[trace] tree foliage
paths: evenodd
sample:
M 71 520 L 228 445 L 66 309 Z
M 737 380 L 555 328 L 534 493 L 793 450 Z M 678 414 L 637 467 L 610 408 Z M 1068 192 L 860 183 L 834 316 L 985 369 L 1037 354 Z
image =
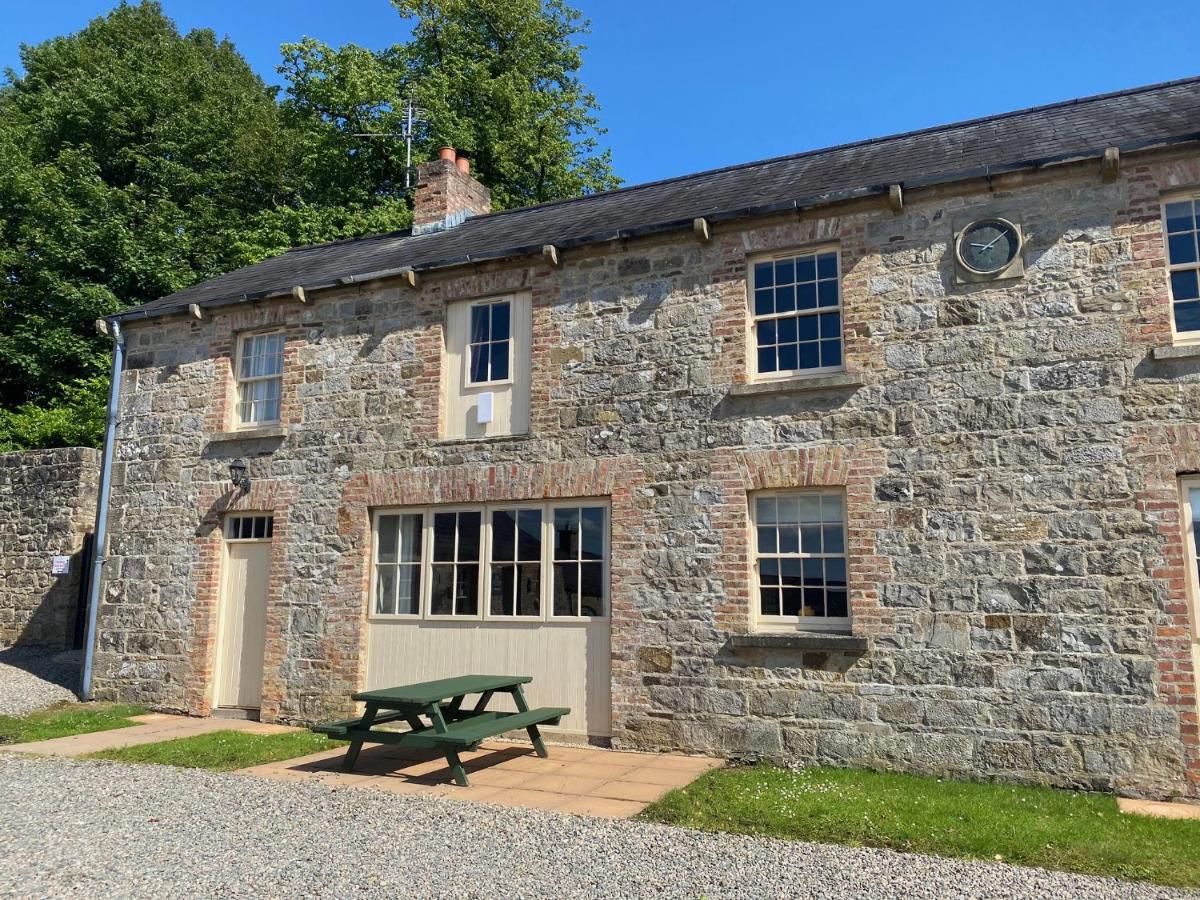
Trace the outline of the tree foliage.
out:
M 491 189 L 498 208 L 569 197 L 616 185 L 607 153 L 599 152 L 595 101 L 577 79 L 582 56 L 574 39 L 587 30 L 576 12 L 556 0 L 391 0 L 400 15 L 413 23 L 412 40 L 377 52 L 354 46 L 332 48 L 311 39 L 283 46 L 283 94 L 258 78 L 231 43 L 204 29 L 182 35 L 154 0 L 121 4 L 79 32 L 21 48 L 22 72 L 7 71 L 0 94 L 0 448 L 98 442 L 109 347 L 92 329 L 93 320 L 301 244 L 405 228 L 411 221 L 402 141 L 362 136 L 399 133 L 404 97 L 413 96 L 426 113 L 416 136 L 414 162 L 427 158 L 443 143 L 473 152 L 476 173 Z

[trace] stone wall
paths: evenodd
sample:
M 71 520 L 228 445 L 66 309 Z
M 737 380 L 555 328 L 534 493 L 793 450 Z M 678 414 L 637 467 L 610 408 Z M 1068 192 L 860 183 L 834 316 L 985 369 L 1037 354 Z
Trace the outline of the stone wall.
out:
M 1200 159 L 1166 153 L 1124 160 L 1120 180 L 1104 184 L 1089 164 L 941 190 L 909 191 L 900 216 L 875 201 L 716 228 L 709 244 L 687 232 L 566 252 L 560 269 L 527 259 L 423 276 L 419 291 L 389 281 L 310 295 L 307 305 L 280 301 L 130 327 L 97 678 L 99 695 L 203 713 L 209 703 L 222 513 L 231 509 L 275 512 L 263 718 L 304 721 L 342 710 L 362 679 L 370 507 L 391 502 L 451 502 L 609 494 L 613 499 L 611 587 L 614 744 L 986 777 L 1161 796 L 1200 792 L 1200 751 L 1177 477 L 1200 470 L 1200 359 L 1155 360 L 1152 350 L 1171 341 L 1159 208 L 1160 191 L 1200 183 Z M 847 493 L 853 628 L 866 650 L 745 647 L 733 639 L 751 632 L 748 500 L 756 489 L 840 485 Z M 846 383 L 797 392 L 746 393 L 746 262 L 751 255 L 833 242 L 842 250 Z M 438 439 L 441 332 L 446 301 L 517 289 L 533 292 L 531 435 L 448 443 Z M 287 328 L 283 429 L 254 438 L 224 440 L 234 335 L 270 324 Z M 997 213 L 1020 222 L 1031 236 L 1025 278 L 988 285 L 956 285 L 948 246 L 956 224 Z M 247 457 L 255 486 L 245 498 L 227 490 L 227 463 Z
M 85 536 L 91 532 L 95 519 L 101 452 L 82 448 L 0 453 L 0 648 L 16 644 L 68 648 L 73 646 L 81 580 L 86 577 L 82 559 Z M 70 573 L 58 576 L 51 574 L 51 556 L 70 555 Z

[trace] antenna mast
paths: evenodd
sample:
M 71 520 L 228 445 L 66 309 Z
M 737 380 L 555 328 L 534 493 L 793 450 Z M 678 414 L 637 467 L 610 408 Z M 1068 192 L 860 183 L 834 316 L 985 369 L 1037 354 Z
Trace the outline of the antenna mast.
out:
M 402 138 L 405 143 L 406 157 L 404 185 L 406 190 L 411 187 L 412 169 L 412 148 L 416 124 L 421 121 L 425 111 L 415 105 L 411 95 L 405 99 L 404 118 L 402 124 L 402 131 L 398 132 L 376 133 L 352 133 L 356 137 L 376 139 Z

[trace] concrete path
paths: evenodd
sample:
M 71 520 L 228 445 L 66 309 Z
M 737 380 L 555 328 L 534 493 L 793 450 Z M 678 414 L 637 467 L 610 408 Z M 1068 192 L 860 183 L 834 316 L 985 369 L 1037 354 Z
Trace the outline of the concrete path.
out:
M 477 751 L 460 754 L 471 785 L 463 787 L 453 783 L 444 757 L 435 752 L 383 746 L 365 747 L 352 774 L 341 770 L 344 748 L 286 761 L 254 767 L 241 772 L 267 778 L 321 783 L 331 787 L 363 788 L 398 794 L 422 794 L 494 804 L 618 818 L 631 817 L 674 788 L 684 786 L 723 762 L 711 758 L 664 754 L 621 752 L 585 746 L 548 745 L 549 759 L 538 758 L 527 741 L 486 741 Z
M 234 730 L 257 734 L 270 734 L 296 730 L 286 726 L 266 724 L 245 720 L 218 718 L 199 718 L 153 713 L 130 718 L 140 724 L 130 727 L 70 736 L 42 741 L 0 746 L 0 751 L 54 756 L 77 757 L 101 751 L 130 746 L 177 739 L 220 730 Z

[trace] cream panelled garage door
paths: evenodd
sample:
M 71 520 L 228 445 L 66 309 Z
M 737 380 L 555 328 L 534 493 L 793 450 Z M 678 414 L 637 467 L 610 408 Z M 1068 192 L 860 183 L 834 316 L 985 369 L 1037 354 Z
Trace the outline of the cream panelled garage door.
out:
M 534 679 L 525 692 L 532 705 L 569 706 L 572 711 L 557 731 L 603 738 L 611 735 L 610 624 L 608 614 L 609 506 L 601 500 L 575 500 L 550 503 L 384 510 L 375 512 L 366 689 L 374 689 L 465 674 L 529 675 Z

